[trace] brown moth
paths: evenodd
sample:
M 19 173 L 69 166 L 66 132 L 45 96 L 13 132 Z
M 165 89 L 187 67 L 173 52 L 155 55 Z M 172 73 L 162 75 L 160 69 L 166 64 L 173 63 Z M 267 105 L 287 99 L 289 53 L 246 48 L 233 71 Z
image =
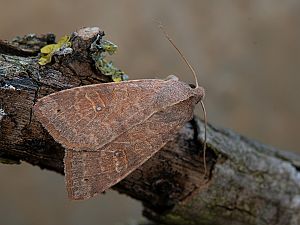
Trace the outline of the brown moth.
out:
M 195 105 L 200 101 L 203 107 L 204 89 L 198 85 L 196 79 L 196 87 L 192 88 L 187 84 L 178 80 L 174 75 L 165 80 L 157 79 L 148 79 L 125 81 L 118 83 L 105 83 L 83 86 L 57 92 L 49 95 L 38 100 L 34 107 L 34 113 L 37 118 L 55 140 L 65 148 L 65 176 L 68 195 L 70 199 L 87 199 L 106 190 L 121 180 L 145 162 L 165 145 L 168 141 L 172 140 L 181 127 L 192 118 Z M 174 43 L 168 38 L 172 44 Z

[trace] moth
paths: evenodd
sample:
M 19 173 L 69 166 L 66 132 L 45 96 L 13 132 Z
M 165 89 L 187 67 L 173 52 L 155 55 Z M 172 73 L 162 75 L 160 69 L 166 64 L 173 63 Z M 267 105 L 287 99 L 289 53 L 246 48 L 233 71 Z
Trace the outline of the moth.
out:
M 173 139 L 181 127 L 188 121 L 192 119 L 195 105 L 200 101 L 203 108 L 204 89 L 198 85 L 197 78 L 193 69 L 170 38 L 166 35 L 168 39 L 177 50 L 193 72 L 196 80 L 196 87 L 194 88 L 181 81 L 175 76 L 169 76 L 167 80 L 155 79 L 146 79 L 126 81 L 115 83 L 103 83 L 77 87 L 53 93 L 38 100 L 34 107 L 34 113 L 39 122 L 44 126 L 51 136 L 65 148 L 64 162 L 66 186 L 69 198 L 76 200 L 81 199 L 87 199 L 106 190 L 120 181 L 150 158 L 168 142 Z

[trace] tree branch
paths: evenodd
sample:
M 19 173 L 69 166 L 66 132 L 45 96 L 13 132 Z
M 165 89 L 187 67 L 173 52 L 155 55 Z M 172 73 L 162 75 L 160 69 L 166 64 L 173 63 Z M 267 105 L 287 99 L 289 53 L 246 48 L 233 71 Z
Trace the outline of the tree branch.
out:
M 170 224 L 300 224 L 300 156 L 290 153 L 284 152 L 249 139 L 226 129 L 222 129 L 209 125 L 208 130 L 208 146 L 207 163 L 209 170 L 209 176 L 204 178 L 203 159 L 199 151 L 202 147 L 204 125 L 199 119 L 195 118 L 184 126 L 173 141 L 168 143 L 165 147 L 143 165 L 132 173 L 113 188 L 143 202 L 144 206 L 144 215 L 154 221 Z M 86 28 L 74 33 L 72 41 L 73 54 L 61 56 L 55 56 L 52 63 L 44 66 L 39 66 L 37 49 L 53 40 L 53 36 L 35 36 L 36 45 L 31 46 L 17 41 L 13 44 L 0 41 L 0 161 L 4 163 L 18 163 L 22 161 L 63 174 L 63 163 L 64 149 L 57 143 L 53 139 L 34 117 L 32 113 L 32 107 L 37 99 L 50 93 L 77 86 L 111 81 L 110 77 L 102 74 L 96 70 L 88 49 L 98 35 L 105 35 L 97 28 Z

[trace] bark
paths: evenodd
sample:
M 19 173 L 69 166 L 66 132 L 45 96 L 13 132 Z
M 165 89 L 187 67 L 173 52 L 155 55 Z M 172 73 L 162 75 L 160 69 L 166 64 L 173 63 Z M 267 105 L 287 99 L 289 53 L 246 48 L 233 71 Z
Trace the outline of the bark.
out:
M 144 215 L 151 220 L 161 224 L 237 224 L 300 224 L 300 157 L 294 153 L 285 152 L 249 139 L 227 129 L 221 129 L 209 124 L 208 129 L 208 141 L 207 158 L 208 174 L 204 176 L 203 159 L 201 151 L 202 147 L 204 126 L 201 120 L 195 118 L 183 127 L 174 140 L 170 142 L 157 154 L 119 183 L 112 188 L 139 200 L 144 204 Z M 63 174 L 63 165 L 64 149 L 57 143 L 53 139 L 35 118 L 32 112 L 32 107 L 37 99 L 53 92 L 77 86 L 111 81 L 111 77 L 102 74 L 96 70 L 88 49 L 98 34 L 104 35 L 98 28 L 87 28 L 74 33 L 72 40 L 73 53 L 65 55 L 54 56 L 52 62 L 44 66 L 38 66 L 38 50 L 41 46 L 53 42 L 53 35 L 35 36 L 35 43 L 30 45 L 17 39 L 13 44 L 0 41 L 0 162 L 5 163 L 18 163 L 24 161 L 34 165 Z

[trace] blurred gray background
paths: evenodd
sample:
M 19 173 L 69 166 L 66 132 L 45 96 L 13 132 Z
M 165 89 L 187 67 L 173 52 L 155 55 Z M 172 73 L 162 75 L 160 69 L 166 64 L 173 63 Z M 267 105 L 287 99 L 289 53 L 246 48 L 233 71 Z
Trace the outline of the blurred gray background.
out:
M 163 22 L 174 40 L 197 70 L 200 83 L 207 90 L 206 103 L 209 120 L 213 124 L 232 129 L 247 136 L 282 149 L 299 151 L 300 86 L 300 0 L 250 0 L 246 1 L 200 0 L 135 0 L 119 1 L 87 0 L 83 1 L 75 0 L 53 1 L 31 0 L 24 1 L 10 0 L 0 0 L 0 39 L 10 39 L 17 35 L 52 32 L 60 36 L 70 33 L 83 26 L 98 26 L 104 30 L 107 38 L 119 46 L 118 52 L 112 59 L 118 67 L 125 71 L 131 78 L 164 78 L 170 74 L 175 74 L 186 82 L 193 83 L 192 75 L 180 58 L 153 23 L 153 18 Z M 72 202 L 66 198 L 63 176 L 23 163 L 20 167 L 0 164 L 0 212 L 1 224 L 45 225 L 56 224 L 102 224 L 106 225 L 125 224 L 141 217 L 141 204 L 127 197 L 112 191 L 88 201 Z M 202 114 L 197 108 L 197 114 Z

